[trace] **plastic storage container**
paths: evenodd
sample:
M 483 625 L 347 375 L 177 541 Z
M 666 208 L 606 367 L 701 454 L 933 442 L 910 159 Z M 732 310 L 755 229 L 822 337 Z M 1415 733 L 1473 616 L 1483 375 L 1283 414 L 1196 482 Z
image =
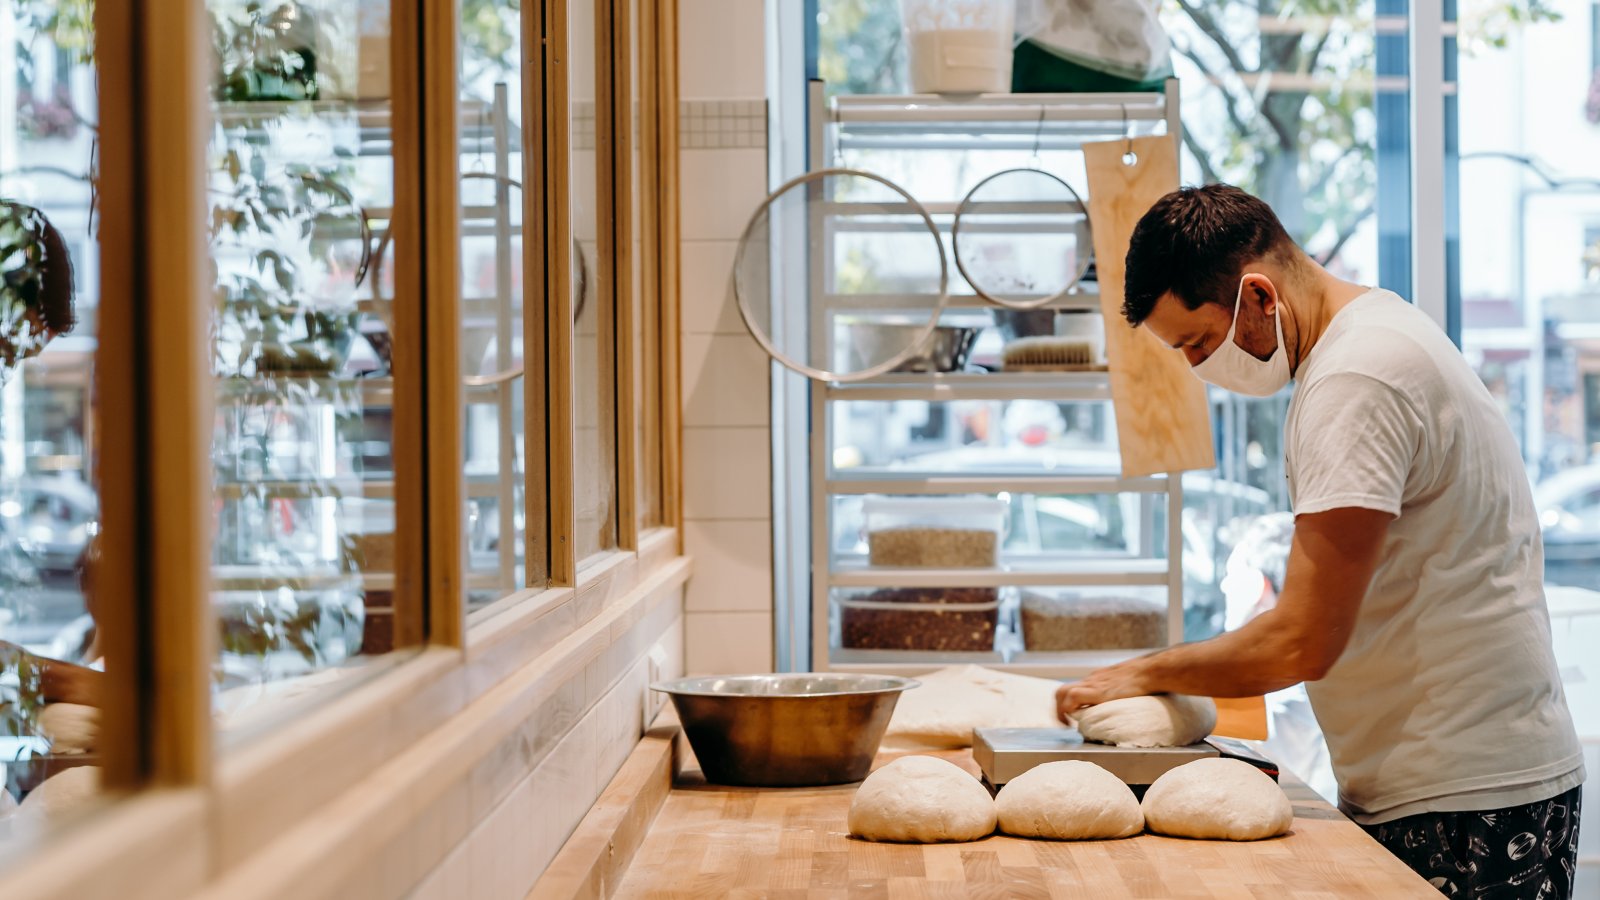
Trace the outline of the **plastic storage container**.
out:
M 901 0 L 901 9 L 908 54 L 908 66 L 912 90 L 918 93 L 1005 93 L 1011 89 L 1014 40 L 1014 0 Z
M 1096 650 L 1159 648 L 1166 645 L 1167 611 L 1161 603 L 1146 599 L 1116 596 L 1087 596 L 1049 593 L 1037 590 L 1024 590 L 1021 595 L 1020 622 L 1025 647 L 1029 652 L 1048 651 Z
M 993 588 L 963 589 L 885 589 L 839 600 L 841 646 L 848 649 L 941 651 L 946 652 L 985 652 L 994 650 L 1000 612 L 1000 603 Z
M 863 507 L 870 565 L 891 568 L 991 568 L 997 566 L 1007 507 L 1005 502 L 994 498 L 931 497 L 927 498 L 866 498 Z
M 1098 312 L 1089 311 L 1085 312 L 1073 311 L 1062 313 L 1056 317 L 1054 324 L 1055 336 L 1086 344 L 1090 349 L 1091 365 L 1100 366 L 1106 365 L 1105 346 L 1105 328 L 1103 315 Z

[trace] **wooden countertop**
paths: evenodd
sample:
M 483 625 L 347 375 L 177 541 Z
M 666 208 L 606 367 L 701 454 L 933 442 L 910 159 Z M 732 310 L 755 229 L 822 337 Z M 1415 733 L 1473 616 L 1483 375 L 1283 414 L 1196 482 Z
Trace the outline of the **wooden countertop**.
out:
M 692 759 L 683 770 L 619 884 L 615 896 L 621 898 L 1006 898 L 1355 898 L 1438 898 L 1438 893 L 1299 781 L 1285 774 L 1283 786 L 1293 802 L 1296 816 L 1291 834 L 1264 842 L 1238 843 L 1174 839 L 1150 835 L 1106 842 L 1055 842 L 996 836 L 972 843 L 925 845 L 880 844 L 852 839 L 847 834 L 847 815 L 855 785 L 815 789 L 750 789 L 706 785 Z M 979 771 L 968 750 L 936 754 L 975 773 Z M 904 754 L 882 754 L 878 765 Z

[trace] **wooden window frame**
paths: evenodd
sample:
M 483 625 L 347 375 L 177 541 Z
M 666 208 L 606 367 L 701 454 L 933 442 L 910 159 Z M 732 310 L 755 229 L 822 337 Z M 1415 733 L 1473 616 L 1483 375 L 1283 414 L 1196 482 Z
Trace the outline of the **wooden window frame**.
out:
M 662 526 L 632 533 L 626 547 L 579 564 L 574 557 L 570 186 L 564 43 L 567 0 L 529 6 L 524 19 L 525 177 L 527 283 L 545 290 L 544 316 L 524 315 L 527 346 L 547 348 L 540 384 L 529 383 L 528 435 L 527 460 L 546 466 L 542 534 L 550 579 L 498 602 L 493 617 L 466 619 L 459 341 L 456 18 L 454 0 L 393 0 L 391 22 L 397 240 L 420 241 L 426 252 L 397 265 L 396 328 L 396 394 L 419 402 L 396 404 L 397 646 L 425 646 L 416 654 L 398 654 L 338 695 L 306 703 L 284 727 L 214 757 L 209 685 L 214 631 L 209 572 L 211 381 L 206 325 L 211 303 L 204 194 L 210 49 L 202 0 L 131 0 L 95 5 L 102 73 L 102 266 L 106 282 L 129 285 L 133 304 L 102 307 L 102 329 L 139 336 L 123 345 L 107 342 L 96 364 L 104 441 L 131 451 L 105 455 L 106 563 L 96 589 L 126 591 L 140 601 L 108 626 L 110 664 L 139 672 L 106 716 L 107 782 L 116 790 L 145 787 L 0 873 L 0 894 L 64 898 L 115 893 L 133 883 L 152 896 L 180 896 L 245 877 L 293 879 L 316 861 L 348 868 L 365 861 L 350 849 L 375 842 L 412 785 L 441 785 L 450 772 L 408 769 L 419 754 L 460 767 L 482 759 L 521 723 L 502 715 L 479 722 L 471 711 L 500 703 L 523 709 L 549 691 L 550 668 L 584 658 L 593 631 L 610 628 L 684 582 L 690 569 L 682 554 L 677 347 L 676 0 L 655 4 L 654 87 L 661 151 L 649 162 L 660 226 L 643 234 L 656 256 L 660 369 L 661 445 Z M 342 837 L 311 847 L 273 843 L 309 816 L 336 816 Z M 383 798 L 355 800 L 347 789 L 380 770 L 406 775 Z M 448 749 L 432 746 L 440 734 L 459 734 Z M 635 463 L 618 449 L 618 476 Z
M 527 223 L 541 222 L 546 241 L 525 241 L 527 272 L 538 273 L 545 291 L 545 316 L 525 315 L 525 340 L 542 335 L 546 349 L 543 382 L 546 403 L 526 410 L 529 437 L 542 434 L 548 467 L 545 495 L 549 584 L 513 593 L 464 619 L 465 589 L 449 592 L 448 621 L 466 625 L 459 642 L 430 639 L 422 654 L 401 659 L 342 695 L 311 706 L 284 731 L 218 759 L 214 817 L 221 868 L 229 869 L 380 764 L 396 758 L 431 732 L 517 682 L 537 662 L 647 595 L 684 582 L 690 565 L 682 556 L 680 475 L 665 462 L 678 452 L 677 353 L 677 330 L 676 114 L 660 116 L 664 151 L 654 165 L 662 226 L 653 237 L 660 264 L 662 383 L 663 526 L 634 535 L 635 547 L 601 553 L 580 562 L 575 555 L 572 274 L 568 83 L 565 43 L 568 4 L 586 0 L 546 0 L 539 14 L 524 14 L 524 46 L 541 50 L 524 69 L 525 110 L 538 103 L 543 121 L 526 113 L 524 176 Z M 429 137 L 433 158 L 453 160 L 459 91 L 453 78 L 435 77 L 429 96 L 446 124 Z M 430 335 L 428 372 L 432 387 L 450 393 L 459 416 L 454 348 L 458 346 L 458 331 L 445 338 Z M 429 25 L 425 48 L 449 43 L 452 53 L 458 29 L 451 0 L 408 0 Z M 449 231 L 457 224 L 454 166 L 425 170 L 437 195 L 430 224 Z M 428 252 L 429 265 L 453 277 L 430 280 L 429 310 L 459 308 L 454 244 L 447 255 Z M 676 101 L 676 27 L 659 28 L 654 47 L 660 64 L 656 102 Z M 501 731 L 487 727 L 471 734 L 456 753 L 488 753 Z M 448 509 L 461 510 L 464 494 L 458 462 L 445 481 L 457 492 Z M 433 358 L 434 341 L 448 344 L 452 365 L 446 369 Z M 394 17 L 397 66 L 402 45 L 413 39 Z M 676 1 L 659 5 L 660 22 L 676 24 Z M 373 808 L 361 828 L 383 823 L 382 809 Z M 418 783 L 438 783 L 447 773 L 418 775 Z M 459 430 L 445 448 L 460 455 Z M 432 482 L 439 459 L 431 456 L 426 474 Z M 634 464 L 618 450 L 618 472 Z M 436 483 L 427 492 L 430 511 L 435 501 Z M 463 553 L 442 554 L 461 566 Z M 607 123 L 597 108 L 597 132 Z M 437 594 L 429 612 L 443 606 Z M 442 557 L 434 546 L 429 560 Z
M 120 287 L 102 295 L 94 374 L 104 446 L 118 448 L 100 460 L 101 556 L 96 581 L 108 673 L 102 731 L 102 780 L 112 801 L 88 813 L 69 835 L 51 834 L 38 845 L 14 845 L 13 866 L 0 874 L 0 892 L 7 896 L 112 896 L 133 877 L 149 895 L 187 896 L 204 880 L 211 850 L 205 836 L 206 790 L 212 775 L 209 676 L 214 629 L 209 584 L 209 545 L 211 514 L 209 315 L 211 305 L 204 191 L 210 51 L 207 22 L 198 4 L 129 0 L 95 5 L 94 20 L 100 85 L 99 136 L 100 267 L 102 283 Z

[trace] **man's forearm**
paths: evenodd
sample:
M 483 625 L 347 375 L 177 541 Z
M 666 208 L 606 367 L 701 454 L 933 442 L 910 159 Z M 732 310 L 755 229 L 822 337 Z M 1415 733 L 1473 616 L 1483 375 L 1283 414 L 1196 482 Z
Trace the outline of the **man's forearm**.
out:
M 1270 610 L 1239 629 L 1205 641 L 1180 645 L 1136 660 L 1140 680 L 1147 693 L 1174 693 L 1221 697 L 1259 696 L 1319 677 L 1321 673 L 1304 655 L 1301 642 L 1289 633 L 1275 610 Z
M 13 665 L 25 672 L 30 670 L 38 675 L 40 700 L 47 703 L 62 702 L 98 706 L 102 701 L 101 694 L 105 673 L 95 669 L 51 659 L 30 653 L 18 645 L 0 640 L 0 670 Z

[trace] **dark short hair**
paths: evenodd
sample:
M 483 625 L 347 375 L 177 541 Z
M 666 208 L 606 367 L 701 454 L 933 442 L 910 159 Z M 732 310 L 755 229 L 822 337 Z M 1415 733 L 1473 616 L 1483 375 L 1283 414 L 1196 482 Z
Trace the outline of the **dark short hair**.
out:
M 40 293 L 40 310 L 45 323 L 53 334 L 69 333 L 77 323 L 75 304 L 75 273 L 69 252 L 61 232 L 40 213 L 43 228 L 40 236 L 44 251 L 44 258 L 41 266 L 42 282 Z
M 76 325 L 75 293 L 76 289 L 73 264 L 63 235 L 40 209 L 8 200 L 0 200 L 0 223 L 21 233 L 9 237 L 19 242 L 25 260 L 32 265 L 6 275 L 4 288 L 10 291 L 30 309 L 38 313 L 51 336 L 71 331 Z
M 1186 187 L 1166 195 L 1147 211 L 1135 227 L 1126 257 L 1123 315 L 1133 327 L 1143 323 L 1161 297 L 1170 291 L 1191 311 L 1206 302 L 1231 302 L 1247 262 L 1293 249 L 1295 245 L 1268 204 L 1240 189 L 1223 183 L 1197 187 Z

